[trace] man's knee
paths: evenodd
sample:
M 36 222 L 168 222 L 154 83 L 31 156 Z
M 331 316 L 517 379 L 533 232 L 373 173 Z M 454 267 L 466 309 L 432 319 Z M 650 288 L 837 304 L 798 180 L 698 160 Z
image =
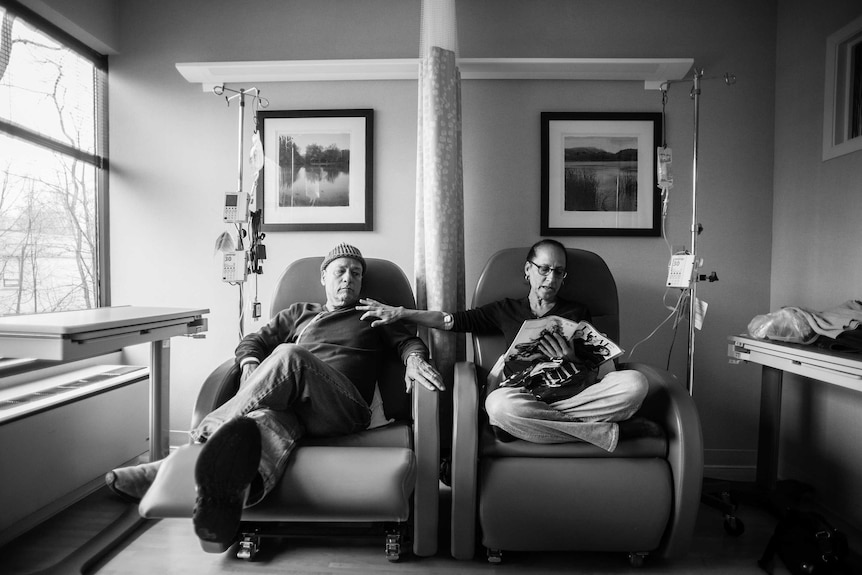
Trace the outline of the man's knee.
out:
M 271 353 L 269 357 L 278 358 L 287 358 L 296 355 L 304 355 L 309 353 L 309 352 L 297 344 L 291 343 L 281 343 Z
M 293 343 L 283 343 L 276 347 L 261 365 L 266 368 L 265 364 L 269 364 L 270 369 L 285 369 L 284 366 L 294 365 L 294 367 L 300 364 L 315 360 L 315 356 L 309 351 L 303 347 Z

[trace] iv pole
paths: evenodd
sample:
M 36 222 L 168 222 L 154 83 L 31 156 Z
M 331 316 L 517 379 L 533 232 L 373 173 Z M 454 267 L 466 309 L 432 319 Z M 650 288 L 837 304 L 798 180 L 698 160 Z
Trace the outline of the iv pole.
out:
M 709 277 L 699 275 L 700 262 L 697 256 L 697 239 L 703 229 L 697 218 L 697 193 L 698 159 L 699 113 L 700 82 L 703 77 L 703 69 L 696 69 L 694 70 L 691 96 L 694 102 L 693 131 L 692 178 L 691 235 L 691 253 L 694 257 L 694 263 L 689 290 L 689 321 L 687 371 L 687 387 L 689 394 L 693 396 L 694 378 L 694 364 L 696 320 L 698 310 L 697 289 L 697 282 L 703 279 L 707 279 L 711 282 L 719 280 L 714 271 Z M 736 76 L 726 72 L 723 77 L 725 84 L 729 86 L 736 82 Z
M 269 105 L 269 101 L 259 95 L 259 90 L 255 87 L 244 89 L 234 90 L 222 85 L 212 87 L 213 93 L 220 96 L 227 92 L 233 92 L 233 96 L 224 96 L 229 106 L 231 100 L 236 98 L 239 102 L 238 111 L 238 168 L 237 193 L 241 192 L 243 183 L 243 147 L 245 104 L 246 96 L 251 97 L 253 101 L 257 101 L 264 108 Z M 238 335 L 241 341 L 244 336 L 244 282 L 235 282 L 239 289 Z M 236 243 L 236 251 L 244 251 L 244 244 L 243 239 L 247 233 L 240 223 L 236 223 L 237 236 Z M 251 196 L 247 201 L 251 203 Z
M 691 94 L 694 102 L 693 131 L 692 179 L 691 234 L 691 252 L 695 259 L 695 263 L 690 284 L 689 301 L 689 319 L 687 377 L 688 394 L 693 395 L 694 379 L 695 325 L 695 320 L 697 308 L 697 273 L 698 265 L 696 244 L 698 235 L 702 232 L 702 227 L 697 220 L 697 184 L 699 116 L 700 81 L 703 75 L 703 69 L 695 69 Z
M 697 238 L 704 228 L 697 220 L 697 193 L 699 114 L 700 81 L 703 77 L 703 69 L 694 69 L 691 96 L 694 102 L 692 174 L 692 191 L 691 252 L 695 259 L 689 291 L 689 331 L 687 377 L 687 387 L 690 395 L 693 395 L 694 381 L 694 362 L 697 303 L 697 282 L 707 277 L 698 274 L 700 265 L 697 255 Z M 718 489 L 717 495 L 707 490 L 707 485 L 716 481 L 704 478 L 701 496 L 701 501 L 722 511 L 724 518 L 724 528 L 727 533 L 735 536 L 744 533 L 744 523 L 735 514 L 737 507 L 731 494 L 730 487 L 723 486 L 724 481 L 712 489 Z M 735 84 L 736 78 L 733 74 L 725 73 L 724 78 L 725 84 L 729 86 Z M 718 279 L 714 272 L 707 279 L 714 282 Z

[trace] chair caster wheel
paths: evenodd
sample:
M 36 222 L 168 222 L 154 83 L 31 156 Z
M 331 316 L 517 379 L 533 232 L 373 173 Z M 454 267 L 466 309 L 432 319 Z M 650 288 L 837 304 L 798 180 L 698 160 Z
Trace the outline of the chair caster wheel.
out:
M 237 551 L 237 558 L 246 561 L 253 561 L 256 557 L 260 549 L 260 537 L 256 535 L 244 535 L 242 539 L 239 543 L 239 547 Z
M 396 562 L 400 560 L 401 550 L 401 541 L 402 537 L 400 533 L 396 532 L 386 533 L 385 552 L 386 559 L 390 562 Z
M 743 534 L 745 530 L 745 526 L 742 520 L 735 516 L 727 515 L 724 519 L 724 529 L 726 533 L 730 535 L 735 537 Z
M 487 549 L 487 559 L 488 563 L 494 564 L 498 564 L 502 563 L 502 551 L 498 549 Z
M 631 552 L 628 556 L 629 562 L 632 567 L 639 568 L 643 567 L 648 553 L 640 552 Z

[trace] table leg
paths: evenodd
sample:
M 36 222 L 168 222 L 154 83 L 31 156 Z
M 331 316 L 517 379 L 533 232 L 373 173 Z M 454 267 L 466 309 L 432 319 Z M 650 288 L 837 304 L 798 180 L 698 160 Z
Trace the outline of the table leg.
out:
M 759 488 L 765 491 L 770 491 L 774 489 L 777 483 L 780 430 L 782 383 L 783 371 L 769 366 L 762 366 L 762 372 L 759 431 L 756 480 Z
M 151 345 L 150 388 L 150 461 L 160 460 L 167 456 L 169 451 L 169 435 L 167 421 L 169 416 L 170 362 L 170 339 L 153 341 Z

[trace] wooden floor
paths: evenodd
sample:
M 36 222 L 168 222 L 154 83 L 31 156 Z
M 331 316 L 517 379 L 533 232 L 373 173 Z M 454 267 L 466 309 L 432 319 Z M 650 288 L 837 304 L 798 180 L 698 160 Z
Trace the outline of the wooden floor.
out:
M 480 549 L 472 561 L 457 561 L 449 556 L 446 518 L 442 517 L 440 550 L 435 557 L 417 558 L 407 555 L 396 563 L 389 563 L 383 555 L 382 537 L 301 537 L 278 540 L 266 539 L 256 561 L 250 563 L 236 559 L 233 549 L 221 555 L 206 554 L 200 549 L 188 519 L 168 519 L 143 523 L 117 548 L 95 561 L 76 558 L 73 552 L 82 548 L 87 556 L 87 541 L 117 518 L 134 511 L 103 489 L 53 519 L 0 549 L 0 572 L 7 575 L 80 573 L 153 575 L 210 573 L 353 574 L 417 573 L 425 574 L 566 573 L 599 574 L 634 573 L 763 575 L 756 564 L 775 525 L 775 519 L 764 510 L 741 506 L 737 515 L 745 521 L 746 532 L 738 537 L 726 535 L 720 513 L 701 505 L 692 547 L 687 557 L 672 562 L 649 558 L 642 569 L 630 567 L 626 555 L 605 553 L 506 553 L 502 565 L 488 565 Z M 854 556 L 852 573 L 862 573 L 862 564 Z M 778 563 L 775 574 L 782 575 L 789 573 Z M 445 490 L 441 494 L 445 509 L 448 495 Z

